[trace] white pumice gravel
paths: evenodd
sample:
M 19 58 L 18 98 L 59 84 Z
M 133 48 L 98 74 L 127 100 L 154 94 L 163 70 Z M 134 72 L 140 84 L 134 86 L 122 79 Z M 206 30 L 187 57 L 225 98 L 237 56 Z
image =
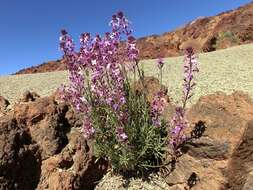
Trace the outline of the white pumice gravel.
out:
M 235 90 L 239 90 L 249 94 L 253 99 L 253 44 L 248 44 L 208 53 L 199 54 L 199 66 L 200 72 L 197 74 L 196 79 L 197 85 L 194 91 L 194 95 L 188 105 L 190 105 L 196 102 L 200 96 L 213 93 L 220 91 L 230 94 Z M 59 71 L 57 72 L 53 72 L 34 74 L 0 76 L 0 95 L 9 100 L 12 104 L 20 98 L 24 91 L 28 90 L 37 92 L 40 96 L 46 96 L 52 94 L 62 83 L 66 84 L 68 80 L 68 71 Z M 183 65 L 183 57 L 165 58 L 165 64 L 163 68 L 163 84 L 168 86 L 169 94 L 175 103 L 180 103 L 182 93 L 183 71 L 182 69 Z M 141 62 L 146 76 L 156 76 L 157 78 L 158 72 L 156 65 L 155 60 L 145 60 Z

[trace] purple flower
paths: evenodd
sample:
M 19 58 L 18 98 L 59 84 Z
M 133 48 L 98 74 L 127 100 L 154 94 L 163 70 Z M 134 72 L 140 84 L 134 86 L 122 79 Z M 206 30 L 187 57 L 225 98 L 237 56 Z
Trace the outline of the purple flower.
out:
M 138 60 L 138 56 L 139 52 L 136 46 L 136 40 L 133 36 L 129 36 L 127 42 L 127 55 L 129 59 L 129 60 L 133 61 L 137 61 Z
M 185 117 L 185 110 L 181 107 L 176 107 L 176 112 L 171 121 L 171 125 L 174 127 L 171 130 L 171 140 L 170 142 L 173 146 L 174 150 L 176 150 L 178 146 L 182 144 L 184 142 L 185 136 L 183 132 L 183 131 L 188 125 L 188 123 Z
M 112 16 L 112 20 L 110 21 L 110 25 L 112 28 L 112 32 L 117 35 L 118 33 L 122 33 L 126 35 L 130 35 L 132 33 L 132 29 L 130 27 L 129 28 L 130 24 L 128 20 L 121 11 L 116 14 Z
M 91 139 L 95 133 L 95 129 L 93 128 L 90 120 L 88 119 L 90 118 L 85 117 L 83 123 L 83 128 L 82 130 L 84 134 L 84 137 L 87 139 Z
M 92 106 L 103 106 L 110 107 L 119 119 L 119 122 L 127 122 L 128 113 L 123 114 L 125 111 L 124 105 L 126 104 L 126 93 L 124 88 L 124 84 L 126 80 L 126 77 L 123 73 L 123 69 L 126 59 L 119 59 L 120 51 L 120 45 L 123 38 L 127 39 L 126 53 L 124 54 L 129 61 L 136 60 L 138 55 L 138 51 L 136 47 L 136 42 L 135 38 L 131 36 L 132 31 L 129 22 L 122 12 L 119 12 L 113 16 L 110 24 L 112 29 L 110 34 L 108 31 L 103 37 L 98 35 L 92 37 L 90 33 L 84 33 L 80 35 L 80 49 L 77 53 L 75 50 L 75 46 L 72 39 L 66 30 L 62 30 L 60 40 L 60 49 L 63 51 L 64 55 L 70 75 L 69 76 L 69 85 L 60 88 L 61 92 L 65 94 L 63 98 L 71 103 L 77 112 L 84 112 L 87 118 L 89 117 Z M 86 119 L 84 122 L 85 133 L 87 137 L 95 131 L 91 126 L 91 122 Z
M 124 131 L 123 127 L 118 127 L 116 128 L 116 132 L 117 138 L 118 138 L 120 142 L 124 142 L 127 141 L 128 137 L 126 133 Z
M 164 111 L 166 102 L 166 99 L 164 97 L 164 93 L 160 91 L 161 92 L 159 92 L 155 95 L 151 104 L 151 116 L 152 122 L 154 126 L 159 127 L 161 126 L 161 116 Z
M 198 62 L 195 54 L 192 47 L 187 47 L 185 51 L 184 64 L 184 77 L 183 92 L 184 96 L 182 102 L 183 100 L 183 108 L 185 108 L 187 101 L 191 98 L 193 94 L 191 92 L 193 88 L 196 84 L 193 80 L 194 74 L 194 73 L 199 72 L 198 66 Z
M 157 67 L 160 69 L 162 69 L 164 65 L 164 59 L 163 58 L 159 58 L 157 61 Z
M 182 97 L 183 106 L 181 107 L 176 107 L 176 112 L 171 121 L 171 127 L 172 125 L 171 132 L 171 136 L 170 143 L 173 147 L 174 151 L 176 151 L 179 147 L 181 145 L 185 142 L 186 138 L 186 134 L 185 136 L 184 131 L 188 126 L 188 123 L 185 116 L 186 102 L 191 98 L 192 94 L 191 92 L 196 84 L 197 83 L 193 82 L 194 73 L 199 71 L 198 67 L 198 63 L 196 57 L 194 53 L 193 48 L 189 47 L 190 48 L 187 48 L 185 52 L 184 65 L 184 74 L 183 95 L 183 99 Z

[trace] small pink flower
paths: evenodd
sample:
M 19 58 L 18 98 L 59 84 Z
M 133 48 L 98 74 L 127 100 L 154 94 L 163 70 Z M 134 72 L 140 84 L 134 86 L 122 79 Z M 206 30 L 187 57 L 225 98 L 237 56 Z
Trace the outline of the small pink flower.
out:
M 128 137 L 126 133 L 124 131 L 123 127 L 119 127 L 117 128 L 116 129 L 116 134 L 119 140 L 119 141 L 124 142 L 128 139 Z
M 154 126 L 159 127 L 161 126 L 161 116 L 165 109 L 166 99 L 164 97 L 163 91 L 162 93 L 161 91 L 159 92 L 155 95 L 151 104 L 151 115 L 152 121 Z
M 89 119 L 86 117 L 85 116 L 83 123 L 83 128 L 82 130 L 84 134 L 84 137 L 87 139 L 91 139 L 95 133 L 95 129 L 93 128 L 91 123 Z

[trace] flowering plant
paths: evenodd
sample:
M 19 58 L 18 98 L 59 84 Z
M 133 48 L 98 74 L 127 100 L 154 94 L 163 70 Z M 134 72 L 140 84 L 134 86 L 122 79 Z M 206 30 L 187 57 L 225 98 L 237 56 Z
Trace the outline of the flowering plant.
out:
M 163 58 L 158 58 L 157 62 L 157 66 L 159 70 L 159 77 L 161 84 L 162 82 L 162 69 L 164 65 L 164 62 Z
M 163 158 L 164 153 L 167 143 L 167 139 L 166 124 L 161 116 L 165 105 L 161 93 L 158 93 L 151 105 L 147 101 L 145 92 L 142 94 L 136 94 L 131 86 L 131 82 L 128 73 L 137 71 L 139 78 L 142 82 L 144 76 L 142 71 L 138 65 L 138 51 L 136 47 L 136 41 L 132 34 L 129 22 L 122 12 L 118 12 L 115 16 L 114 14 L 110 23 L 112 30 L 102 37 L 98 35 L 93 38 L 89 33 L 83 33 L 80 37 L 80 49 L 77 53 L 72 39 L 67 32 L 63 29 L 60 39 L 60 46 L 66 60 L 69 73 L 69 85 L 60 88 L 63 99 L 71 103 L 77 112 L 84 113 L 83 124 L 83 133 L 86 139 L 93 139 L 94 143 L 94 152 L 97 157 L 102 157 L 109 160 L 114 170 L 119 171 L 142 171 L 159 164 Z M 126 62 L 132 62 L 133 69 L 126 67 Z M 127 42 L 122 43 L 123 39 Z
M 185 115 L 187 102 L 193 95 L 192 91 L 194 86 L 197 84 L 193 81 L 194 73 L 199 72 L 197 59 L 192 47 L 188 47 L 185 51 L 184 64 L 184 76 L 183 91 L 182 106 L 177 106 L 175 111 L 175 115 L 173 117 L 171 121 L 171 131 L 170 144 L 171 144 L 175 154 L 177 154 L 178 150 L 189 138 L 187 138 L 184 131 L 188 126 L 189 125 Z
M 68 86 L 61 86 L 60 90 L 63 100 L 68 101 L 76 111 L 84 114 L 82 131 L 86 139 L 92 139 L 94 142 L 94 153 L 98 158 L 102 157 L 108 160 L 111 164 L 113 170 L 126 172 L 127 171 L 141 171 L 158 166 L 163 161 L 169 138 L 175 153 L 186 139 L 184 131 L 188 124 L 185 115 L 185 110 L 186 104 L 192 95 L 191 92 L 195 84 L 193 81 L 193 73 L 198 71 L 196 58 L 191 47 L 186 50 L 184 70 L 185 75 L 184 82 L 184 88 L 183 107 L 177 106 L 175 115 L 172 119 L 171 124 L 171 135 L 168 137 L 168 126 L 163 117 L 163 113 L 166 101 L 162 92 L 158 92 L 150 103 L 147 100 L 144 84 L 144 74 L 143 70 L 139 68 L 138 51 L 135 38 L 133 37 L 129 22 L 122 12 L 118 12 L 117 14 L 113 15 L 110 24 L 112 30 L 103 36 L 97 35 L 93 37 L 88 33 L 81 34 L 80 39 L 80 50 L 76 52 L 74 43 L 69 34 L 64 30 L 62 30 L 60 40 L 60 47 L 64 54 L 68 69 L 70 82 Z M 131 86 L 132 81 L 128 74 L 132 72 L 135 81 L 136 71 L 143 86 L 143 93 L 136 93 Z M 163 59 L 158 59 L 157 64 L 160 71 L 160 83 L 162 80 L 162 70 L 164 63 Z M 127 65 L 131 65 L 130 69 Z

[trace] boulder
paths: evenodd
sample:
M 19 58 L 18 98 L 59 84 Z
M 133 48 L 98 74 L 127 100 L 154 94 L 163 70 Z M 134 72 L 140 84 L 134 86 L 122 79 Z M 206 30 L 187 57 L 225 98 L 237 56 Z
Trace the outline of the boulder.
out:
M 154 96 L 159 92 L 162 92 L 164 95 L 168 103 L 170 100 L 168 96 L 167 97 L 168 89 L 163 85 L 161 85 L 158 79 L 154 77 L 145 77 L 143 78 L 145 79 L 136 81 L 133 85 L 133 90 L 138 94 L 143 94 L 144 92 L 146 93 L 148 102 L 150 102 L 152 101 Z
M 224 152 L 226 149 L 227 157 L 231 157 L 234 149 L 237 145 L 245 130 L 247 122 L 253 118 L 253 102 L 248 95 L 240 91 L 236 91 L 230 95 L 226 95 L 225 93 L 219 92 L 215 94 L 204 96 L 202 96 L 196 104 L 192 106 L 190 110 L 188 110 L 187 114 L 187 118 L 192 122 L 192 126 L 199 121 L 205 122 L 206 128 L 204 135 L 204 137 L 212 140 L 214 146 L 219 144 L 223 146 Z M 200 140 L 199 144 L 204 140 Z
M 25 103 L 21 103 L 14 105 L 14 115 L 19 125 L 26 125 L 29 130 L 32 140 L 37 143 L 40 147 L 42 151 L 42 159 L 50 158 L 49 157 L 59 153 L 67 143 L 67 139 L 66 134 L 69 131 L 70 127 L 68 123 L 65 118 L 65 113 L 67 108 L 63 108 L 59 107 L 55 101 L 50 97 L 43 97 L 45 98 L 40 98 L 32 102 Z
M 143 94 L 145 91 L 147 99 L 147 100 L 149 104 L 153 101 L 154 96 L 157 95 L 158 92 L 161 92 L 163 95 L 163 99 L 164 97 L 166 101 L 165 105 L 165 109 L 163 114 L 165 119 L 171 118 L 174 112 L 175 108 L 175 106 L 170 99 L 168 95 L 168 88 L 160 83 L 158 79 L 154 77 L 144 77 L 143 81 L 141 80 L 136 81 L 132 86 L 133 89 L 136 94 Z

